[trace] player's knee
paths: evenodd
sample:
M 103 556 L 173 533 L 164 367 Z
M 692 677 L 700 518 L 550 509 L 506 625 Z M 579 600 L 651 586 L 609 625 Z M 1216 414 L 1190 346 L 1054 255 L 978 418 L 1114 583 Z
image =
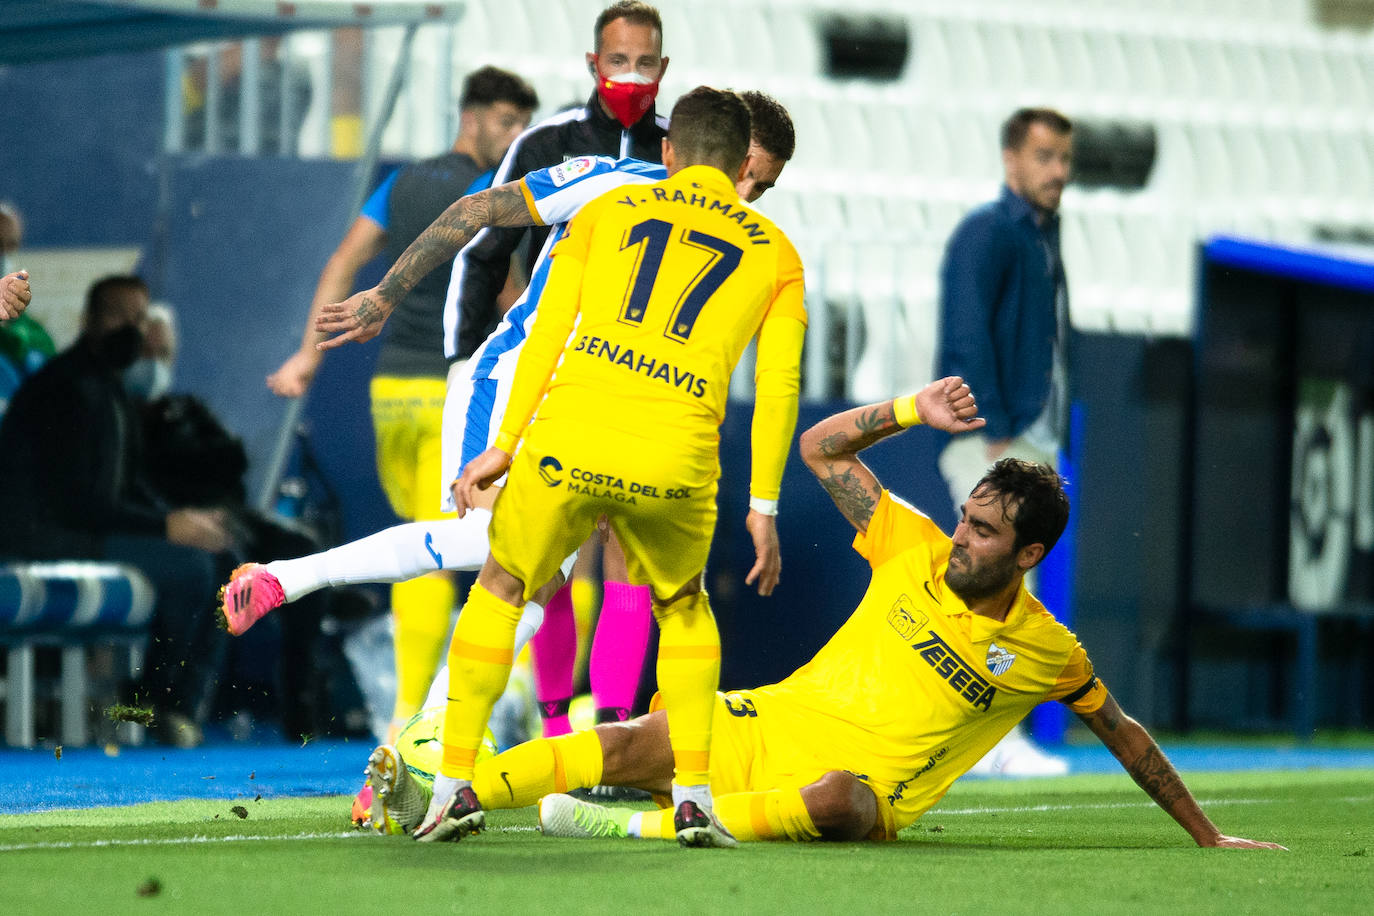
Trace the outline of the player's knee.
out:
M 702 587 L 701 576 L 696 576 L 683 585 L 679 590 L 672 595 L 664 598 L 654 595 L 654 612 L 656 616 L 661 617 L 683 611 L 691 612 L 703 604 L 709 605 Z
M 871 791 L 853 774 L 843 771 L 831 771 L 801 791 L 809 815 L 824 840 L 845 841 L 861 840 L 871 832 L 877 817 L 876 799 Z
M 603 756 L 603 783 L 610 785 L 640 785 L 658 782 L 661 775 L 670 781 L 673 770 L 671 747 L 668 741 L 666 714 L 660 711 L 621 723 L 604 723 L 596 726 L 595 730 L 601 744 Z

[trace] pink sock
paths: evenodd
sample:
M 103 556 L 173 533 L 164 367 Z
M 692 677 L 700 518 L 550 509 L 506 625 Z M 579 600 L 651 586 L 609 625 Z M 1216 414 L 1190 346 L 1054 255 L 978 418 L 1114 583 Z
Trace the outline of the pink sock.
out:
M 530 642 L 535 691 L 543 723 L 544 737 L 557 737 L 571 732 L 568 715 L 573 689 L 573 672 L 577 649 L 576 623 L 569 585 L 565 583 L 545 607 L 543 623 Z
M 604 585 L 604 598 L 590 654 L 589 671 L 592 695 L 597 712 L 597 721 L 626 721 L 634 704 L 649 639 L 652 610 L 649 587 L 606 581 Z

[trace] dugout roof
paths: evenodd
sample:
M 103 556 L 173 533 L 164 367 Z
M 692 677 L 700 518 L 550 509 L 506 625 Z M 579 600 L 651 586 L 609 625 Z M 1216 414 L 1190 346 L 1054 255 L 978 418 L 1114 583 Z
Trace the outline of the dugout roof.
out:
M 131 0 L 1 0 L 0 5 L 0 65 L 170 47 L 199 41 L 281 34 L 297 29 L 348 26 L 375 26 L 457 19 L 466 5 L 461 2 L 413 2 L 409 0 L 372 0 L 366 3 L 331 0 Z

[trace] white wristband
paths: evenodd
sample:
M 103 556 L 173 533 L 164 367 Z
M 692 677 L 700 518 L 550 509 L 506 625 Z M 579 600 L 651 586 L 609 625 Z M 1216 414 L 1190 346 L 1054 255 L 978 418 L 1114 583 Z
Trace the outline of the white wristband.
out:
M 749 504 L 750 509 L 761 514 L 771 516 L 776 516 L 778 512 L 778 500 L 763 499 L 751 496 Z

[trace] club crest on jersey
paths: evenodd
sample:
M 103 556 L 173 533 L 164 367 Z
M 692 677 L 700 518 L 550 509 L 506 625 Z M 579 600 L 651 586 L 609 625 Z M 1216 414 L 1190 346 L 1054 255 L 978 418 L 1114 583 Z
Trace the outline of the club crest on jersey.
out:
M 887 616 L 889 623 L 905 641 L 912 642 L 919 632 L 928 623 L 928 617 L 917 609 L 912 601 L 907 596 L 903 595 L 897 599 Z
M 990 643 L 986 658 L 986 665 L 990 673 L 994 676 L 1001 676 L 1010 668 L 1016 659 L 1016 655 L 999 646 L 995 643 Z
M 549 175 L 552 182 L 556 187 L 560 187 L 590 172 L 594 166 L 594 158 L 585 156 L 571 159 L 550 168 Z

